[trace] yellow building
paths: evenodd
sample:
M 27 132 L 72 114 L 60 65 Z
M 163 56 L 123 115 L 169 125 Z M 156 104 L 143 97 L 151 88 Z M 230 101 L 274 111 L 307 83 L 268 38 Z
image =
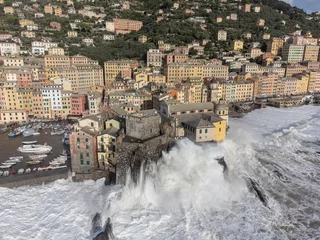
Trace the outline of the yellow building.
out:
M 282 49 L 284 45 L 284 39 L 280 38 L 272 38 L 272 39 L 268 41 L 267 46 L 267 52 L 270 52 L 276 56 L 281 55 Z
M 243 48 L 243 41 L 241 40 L 234 40 L 233 43 L 233 50 L 236 51 L 241 51 Z
M 298 80 L 296 86 L 296 94 L 303 94 L 307 93 L 308 90 L 309 76 L 308 74 L 303 74 L 295 76 Z
M 221 17 L 217 17 L 216 22 L 219 23 L 223 21 L 223 18 Z
M 67 118 L 71 113 L 71 99 L 72 91 L 62 91 L 61 97 L 62 99 L 61 103 L 62 103 L 61 117 Z
M 55 9 L 54 7 L 54 15 L 60 17 L 62 14 L 62 9 L 60 7 L 56 7 Z
M 52 5 L 48 4 L 50 5 L 45 5 L 44 8 L 44 12 L 47 14 L 53 14 L 53 9 Z
M 63 48 L 55 47 L 53 48 L 49 48 L 48 53 L 48 55 L 63 56 L 65 55 L 64 49 Z
M 258 19 L 256 23 L 257 26 L 261 27 L 265 25 L 265 20 L 263 19 Z
M 193 78 L 202 78 L 203 76 L 203 66 L 199 64 L 187 64 L 175 63 L 171 63 L 173 64 L 169 64 L 164 67 L 164 72 L 167 78 L 167 81 L 178 80 L 186 80 L 188 77 Z
M 151 73 L 153 74 L 148 74 L 148 82 L 162 83 L 166 83 L 166 76 L 162 75 L 163 74 Z
M 141 73 L 135 73 L 134 76 L 134 80 L 137 82 L 142 82 L 140 81 L 146 82 L 148 81 L 148 77 L 147 73 L 143 72 L 139 72 Z
M 320 72 L 314 71 L 309 71 L 308 74 L 309 74 L 309 78 L 308 91 L 311 92 L 319 92 L 320 90 Z
M 22 20 L 19 20 L 20 27 L 24 27 L 28 25 L 34 25 L 35 24 L 33 20 L 24 19 L 20 19 Z
M 310 45 L 306 45 L 305 48 L 304 52 L 304 56 L 303 60 L 306 61 L 312 61 L 316 62 L 318 61 L 319 51 L 319 46 Z
M 68 33 L 67 34 L 69 38 L 73 38 L 78 36 L 78 35 L 76 31 L 68 31 Z
M 122 80 L 122 77 L 127 74 L 123 74 L 126 73 L 131 77 L 131 73 L 132 69 L 134 69 L 138 67 L 138 62 L 133 60 L 116 60 L 114 61 L 110 61 L 104 62 L 104 70 L 105 80 L 106 84 L 117 80 Z
M 7 6 L 3 8 L 4 13 L 7 15 L 13 15 L 14 13 L 14 8 L 10 6 Z

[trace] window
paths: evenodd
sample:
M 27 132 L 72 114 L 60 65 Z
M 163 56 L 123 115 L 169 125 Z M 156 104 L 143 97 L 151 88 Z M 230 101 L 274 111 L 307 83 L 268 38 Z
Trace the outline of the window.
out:
M 101 142 L 105 141 L 104 140 L 103 136 L 102 138 L 101 136 Z
M 88 142 L 88 138 L 86 138 L 85 141 Z
M 202 134 L 202 130 L 200 128 L 199 133 Z
M 84 163 L 84 161 L 82 160 L 80 162 L 82 166 Z
M 92 121 L 91 123 L 91 127 L 94 127 L 94 123 Z
M 208 129 L 205 129 L 205 133 L 208 133 Z
M 86 156 L 89 157 L 89 153 L 86 153 Z
M 221 132 L 221 128 L 219 128 L 219 132 Z
M 83 159 L 83 155 L 84 154 L 80 153 L 80 159 Z
M 80 138 L 77 138 L 77 142 L 80 142 Z
M 87 161 L 87 165 L 90 165 L 90 161 Z
M 86 149 L 89 149 L 89 147 L 90 146 L 86 145 Z

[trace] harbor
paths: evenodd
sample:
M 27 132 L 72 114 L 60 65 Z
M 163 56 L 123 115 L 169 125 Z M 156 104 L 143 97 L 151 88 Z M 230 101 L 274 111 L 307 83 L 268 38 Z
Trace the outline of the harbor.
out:
M 66 178 L 71 167 L 69 152 L 69 143 L 68 136 L 73 128 L 72 124 L 68 122 L 58 122 L 50 123 L 36 122 L 26 125 L 18 126 L 0 134 L 0 186 L 16 187 L 17 186 L 32 184 L 40 184 L 44 182 L 49 182 L 61 178 Z

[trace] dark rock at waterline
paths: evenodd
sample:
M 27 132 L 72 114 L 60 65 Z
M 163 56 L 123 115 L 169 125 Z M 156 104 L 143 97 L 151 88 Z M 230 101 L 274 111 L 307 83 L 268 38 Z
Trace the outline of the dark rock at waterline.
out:
M 257 182 L 250 178 L 245 178 L 249 191 L 254 193 L 258 199 L 262 202 L 264 206 L 268 207 L 267 202 L 267 197 L 264 192 L 263 190 Z
M 100 233 L 95 237 L 94 236 L 93 240 L 111 240 L 115 239 L 113 234 L 113 230 L 111 220 L 109 217 L 108 220 L 106 222 L 105 226 L 104 231 Z
M 228 170 L 227 164 L 226 163 L 224 159 L 224 157 L 220 158 L 215 160 L 217 160 L 219 164 L 223 166 L 223 172 L 227 172 Z

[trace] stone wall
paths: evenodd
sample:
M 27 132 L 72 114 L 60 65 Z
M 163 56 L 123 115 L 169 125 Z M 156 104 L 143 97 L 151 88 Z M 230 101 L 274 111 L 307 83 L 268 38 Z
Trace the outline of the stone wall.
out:
M 142 164 L 151 161 L 157 161 L 162 155 L 162 151 L 167 151 L 174 145 L 174 140 L 166 134 L 148 140 L 140 143 L 134 142 L 122 142 L 118 148 L 117 159 L 116 184 L 124 185 L 126 181 L 126 175 L 129 168 L 131 171 L 131 175 L 132 179 L 136 182 L 139 178 L 140 169 Z

